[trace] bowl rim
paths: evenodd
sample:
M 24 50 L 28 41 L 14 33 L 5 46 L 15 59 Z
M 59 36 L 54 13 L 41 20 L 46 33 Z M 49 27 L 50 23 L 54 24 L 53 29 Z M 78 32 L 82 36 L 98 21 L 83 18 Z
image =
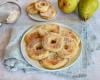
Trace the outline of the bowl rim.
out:
M 0 5 L 1 6 L 5 5 L 5 4 L 9 3 L 13 4 L 17 6 L 19 10 L 19 14 L 18 17 L 14 23 L 1 22 L 0 23 L 3 24 L 13 24 L 17 22 L 17 21 L 20 17 L 22 12 L 21 7 L 19 3 L 15 1 L 6 1 L 1 4 Z
M 20 42 L 20 51 L 23 58 L 27 63 L 36 69 L 40 70 L 45 71 L 53 72 L 58 71 L 66 70 L 74 65 L 79 59 L 83 51 L 83 41 L 78 32 L 73 29 L 67 25 L 62 23 L 54 22 L 44 22 L 46 23 L 36 24 L 33 25 L 25 31 L 22 35 Z M 22 48 L 23 42 L 23 38 L 24 40 L 25 35 L 33 29 L 34 29 L 38 26 L 40 25 L 44 25 L 45 24 L 52 24 L 63 25 L 61 27 L 66 28 L 72 31 L 77 34 L 77 35 L 80 39 L 81 45 L 79 52 L 79 54 L 75 60 L 69 65 L 58 69 L 55 69 L 51 70 L 53 69 L 48 69 L 43 67 L 43 69 L 40 68 L 35 66 L 29 61 L 26 59 L 25 55 L 22 54 L 24 54 L 22 50 L 23 46 Z M 66 26 L 67 27 L 65 27 L 65 26 Z M 35 59 L 35 61 L 36 61 L 36 60 Z

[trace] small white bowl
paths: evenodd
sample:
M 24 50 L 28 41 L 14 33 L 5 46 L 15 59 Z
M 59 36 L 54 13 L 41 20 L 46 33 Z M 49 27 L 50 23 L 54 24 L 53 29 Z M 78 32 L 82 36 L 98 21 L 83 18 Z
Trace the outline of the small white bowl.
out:
M 65 65 L 64 67 L 57 69 L 53 70 L 47 69 L 41 66 L 38 61 L 32 59 L 27 55 L 27 51 L 26 50 L 24 38 L 26 34 L 30 32 L 30 31 L 38 26 L 38 25 L 35 25 L 33 28 L 33 26 L 29 29 L 26 31 L 25 32 L 22 37 L 21 42 L 21 46 L 20 44 L 21 50 L 21 52 L 25 60 L 30 64 L 36 68 L 40 70 L 47 71 L 59 71 L 67 69 L 73 65 L 78 59 L 82 51 L 82 42 L 81 40 L 81 44 L 78 56 L 76 58 L 70 65 Z M 57 24 L 61 26 L 62 27 L 68 28 L 69 29 L 73 31 L 79 36 L 78 33 L 77 33 L 72 29 L 70 28 L 66 25 L 58 23 L 43 23 L 39 25 L 45 24 Z

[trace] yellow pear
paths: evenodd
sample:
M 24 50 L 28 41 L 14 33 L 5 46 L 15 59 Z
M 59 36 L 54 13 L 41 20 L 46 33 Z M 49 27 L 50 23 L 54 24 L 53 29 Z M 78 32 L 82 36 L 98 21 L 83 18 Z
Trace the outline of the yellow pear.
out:
M 58 6 L 61 10 L 63 13 L 70 13 L 74 12 L 78 4 L 78 0 L 58 0 Z
M 99 5 L 98 0 L 80 0 L 78 7 L 78 9 L 79 15 L 81 19 L 86 20 L 90 18 L 95 12 L 97 10 L 98 6 Z

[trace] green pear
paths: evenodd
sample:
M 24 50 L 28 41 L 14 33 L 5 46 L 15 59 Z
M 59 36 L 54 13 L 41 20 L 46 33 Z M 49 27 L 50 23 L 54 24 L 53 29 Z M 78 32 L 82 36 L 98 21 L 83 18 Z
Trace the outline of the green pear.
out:
M 58 0 L 58 6 L 61 10 L 63 13 L 70 13 L 74 12 L 78 4 L 78 0 Z
M 81 19 L 86 20 L 90 18 L 95 12 L 97 10 L 98 6 L 99 5 L 98 0 L 80 0 L 78 7 L 78 9 L 79 15 Z

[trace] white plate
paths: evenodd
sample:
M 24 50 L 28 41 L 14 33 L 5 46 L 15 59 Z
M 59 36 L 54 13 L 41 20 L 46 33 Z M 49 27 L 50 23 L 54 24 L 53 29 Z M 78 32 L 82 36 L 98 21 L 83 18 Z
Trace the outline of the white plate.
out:
M 44 21 L 49 21 L 52 20 L 56 18 L 56 16 L 53 18 L 48 20 L 46 19 L 44 19 L 39 14 L 34 14 L 34 15 L 32 15 L 28 13 L 27 14 L 32 19 L 37 21 L 43 21 L 44 22 Z M 38 1 L 38 0 L 35 0 L 34 2 Z M 56 11 L 56 13 L 58 12 Z M 54 6 L 54 5 L 51 5 Z M 33 2 L 32 2 L 33 3 Z M 56 8 L 55 8 L 56 9 Z M 56 14 L 57 15 L 57 14 Z
M 36 14 L 32 15 L 27 13 L 30 18 L 37 21 L 44 21 L 42 22 L 47 21 L 48 21 L 52 20 L 56 18 L 56 16 L 53 18 L 48 20 L 44 19 L 38 14 Z M 57 14 L 56 13 L 56 15 L 57 15 Z
M 44 19 L 39 16 L 39 14 L 33 14 L 35 15 L 28 14 L 29 17 L 34 20 L 39 21 L 49 21 L 45 19 Z
M 76 60 L 71 64 L 69 66 L 65 66 L 59 69 L 51 70 L 45 68 L 40 65 L 38 61 L 32 59 L 27 55 L 27 51 L 26 50 L 24 38 L 26 34 L 30 32 L 32 29 L 37 28 L 35 27 L 39 25 L 36 25 L 34 26 L 33 26 L 24 33 L 21 40 L 21 51 L 23 56 L 27 62 L 36 68 L 41 70 L 48 71 L 58 71 L 66 69 L 73 65 L 73 63 L 77 62 L 75 61 L 78 60 L 79 57 L 81 52 L 82 52 L 82 42 L 81 40 L 81 45 L 78 57 L 76 58 L 78 59 L 74 59 Z M 66 25 L 61 24 L 57 23 L 44 23 L 40 24 L 40 25 L 45 24 L 57 24 L 63 27 L 65 27 L 73 31 L 73 30 Z M 74 32 L 78 35 L 75 31 Z

